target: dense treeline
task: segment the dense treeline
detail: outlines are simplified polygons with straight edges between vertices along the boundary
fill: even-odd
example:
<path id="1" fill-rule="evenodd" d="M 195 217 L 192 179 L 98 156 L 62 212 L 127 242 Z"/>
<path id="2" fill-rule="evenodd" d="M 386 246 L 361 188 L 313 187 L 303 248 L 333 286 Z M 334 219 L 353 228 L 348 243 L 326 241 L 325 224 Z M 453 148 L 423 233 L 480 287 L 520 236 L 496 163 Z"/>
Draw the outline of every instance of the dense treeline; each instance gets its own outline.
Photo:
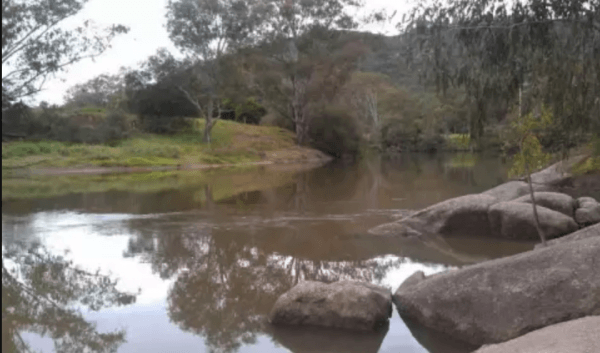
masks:
<path id="1" fill-rule="evenodd" d="M 530 112 L 539 115 L 544 106 L 550 109 L 553 122 L 538 134 L 543 145 L 556 150 L 571 147 L 600 131 L 600 21 L 597 3 L 582 0 L 560 1 L 531 0 L 520 2 L 453 0 L 444 3 L 420 4 L 398 25 L 399 35 L 389 37 L 356 31 L 366 21 L 387 20 L 383 12 L 360 18 L 349 15 L 363 4 L 352 0 L 279 1 L 229 0 L 170 0 L 166 12 L 168 36 L 184 55 L 182 59 L 162 49 L 135 68 L 124 68 L 116 74 L 106 74 L 72 87 L 65 95 L 65 105 L 57 107 L 42 106 L 32 109 L 16 102 L 24 96 L 36 94 L 27 76 L 3 76 L 3 138 L 46 138 L 95 143 L 124 138 L 134 130 L 166 134 L 193 128 L 191 117 L 205 118 L 204 141 L 211 142 L 211 129 L 221 118 L 256 124 L 273 124 L 295 131 L 298 144 L 309 144 L 336 156 L 358 153 L 364 145 L 393 151 L 488 148 L 509 148 L 507 136 L 511 121 Z M 10 30 L 20 16 L 26 16 L 27 4 L 9 0 L 3 20 L 3 46 L 19 54 L 19 31 Z M 35 41 L 25 43 L 50 55 L 58 50 L 67 57 L 80 58 L 92 49 L 80 46 L 43 47 Z M 40 65 L 56 71 L 63 66 L 39 60 L 35 62 L 16 61 L 13 65 L 22 65 L 32 74 Z M 71 10 L 55 15 L 66 18 L 76 13 L 85 1 L 70 0 Z M 106 38 L 127 30 L 116 25 Z"/>

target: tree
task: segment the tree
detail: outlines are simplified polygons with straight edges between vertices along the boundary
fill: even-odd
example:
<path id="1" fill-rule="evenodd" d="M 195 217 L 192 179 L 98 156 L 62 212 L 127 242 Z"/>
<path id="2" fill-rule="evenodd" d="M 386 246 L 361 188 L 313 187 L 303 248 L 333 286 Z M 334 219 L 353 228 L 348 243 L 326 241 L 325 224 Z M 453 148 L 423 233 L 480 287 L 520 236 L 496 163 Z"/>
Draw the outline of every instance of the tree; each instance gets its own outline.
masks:
<path id="1" fill-rule="evenodd" d="M 66 105 L 70 105 L 78 107 L 83 107 L 89 105 L 101 107 L 107 107 L 112 104 L 116 104 L 125 89 L 123 69 L 120 73 L 114 75 L 104 74 L 100 75 L 83 83 L 75 85 L 67 90 L 64 99 Z"/>
<path id="2" fill-rule="evenodd" d="M 511 125 L 514 134 L 518 140 L 519 152 L 514 159 L 513 166 L 510 171 L 510 175 L 525 175 L 528 183 L 531 198 L 536 229 L 544 246 L 546 245 L 546 238 L 545 233 L 541 227 L 539 220 L 536 201 L 531 178 L 531 172 L 542 167 L 548 163 L 550 156 L 542 151 L 542 147 L 536 133 L 552 124 L 552 116 L 550 111 L 542 107 L 541 115 L 536 117 L 531 113 L 525 116 L 519 116 Z"/>
<path id="3" fill-rule="evenodd" d="M 574 135 L 586 132 L 592 125 L 592 120 L 600 116 L 600 64 L 598 60 L 600 53 L 600 6 L 597 1 L 585 0 L 531 0 L 511 2 L 503 1 L 448 0 L 429 3 L 422 1 L 400 25 L 410 43 L 408 57 L 421 71 L 423 78 L 436 85 L 439 91 L 443 92 L 452 86 L 465 88 L 472 107 L 470 116 L 471 134 L 474 141 L 481 138 L 486 121 L 487 105 L 495 99 L 513 103 L 524 89 L 530 92 L 538 102 L 544 102 L 552 111 L 554 116 L 566 135 Z"/>
<path id="4" fill-rule="evenodd" d="M 44 1 L 8 0 L 2 2 L 2 71 L 3 105 L 5 100 L 12 101 L 26 97 L 30 97 L 41 91 L 47 79 L 51 76 L 63 70 L 68 66 L 87 58 L 94 58 L 110 47 L 111 40 L 117 35 L 128 32 L 127 26 L 115 25 L 102 29 L 96 28 L 92 22 L 86 21 L 80 26 L 70 30 L 58 27 L 67 19 L 77 14 L 83 7 L 88 0 L 58 0 Z"/>
<path id="5" fill-rule="evenodd" d="M 316 52 L 321 58 L 325 58 L 332 53 L 318 49 L 325 49 L 326 43 L 338 35 L 334 30 L 347 30 L 354 29 L 359 25 L 349 11 L 362 7 L 362 2 L 354 0 L 325 0 L 303 1 L 292 0 L 288 1 L 270 0 L 266 9 L 267 16 L 262 29 L 262 36 L 266 44 L 263 49 L 273 63 L 278 68 L 279 78 L 271 76 L 271 81 L 279 84 L 278 92 L 280 97 L 279 102 L 273 102 L 272 95 L 265 95 L 271 102 L 284 107 L 279 109 L 280 113 L 292 121 L 296 134 L 298 144 L 303 144 L 307 136 L 310 120 L 309 103 L 311 99 L 310 86 L 316 83 L 314 73 L 325 67 L 312 62 Z M 326 69 L 320 73 L 333 73 L 337 70 Z M 321 85 L 321 90 L 328 87 Z"/>
<path id="6" fill-rule="evenodd" d="M 124 75 L 125 87 L 124 96 L 128 104 L 129 110 L 139 115 L 144 129 L 151 132 L 160 133 L 174 132 L 180 127 L 187 126 L 182 118 L 193 116 L 199 113 L 197 108 L 181 91 L 193 89 L 194 78 L 192 76 L 193 67 L 189 62 L 177 60 L 171 53 L 164 48 L 160 48 L 155 55 L 150 56 L 141 66 L 138 70 L 130 70 Z"/>
<path id="7" fill-rule="evenodd" d="M 205 118 L 204 141 L 211 142 L 211 129 L 221 116 L 221 104 L 224 72 L 221 65 L 223 57 L 241 47 L 252 42 L 254 38 L 254 30 L 262 13 L 259 1 L 247 0 L 170 0 L 167 7 L 167 28 L 170 38 L 174 44 L 188 55 L 193 68 L 193 77 L 196 81 L 187 88 L 180 86 L 180 90 Z M 218 114 L 213 117 L 215 108 Z"/>

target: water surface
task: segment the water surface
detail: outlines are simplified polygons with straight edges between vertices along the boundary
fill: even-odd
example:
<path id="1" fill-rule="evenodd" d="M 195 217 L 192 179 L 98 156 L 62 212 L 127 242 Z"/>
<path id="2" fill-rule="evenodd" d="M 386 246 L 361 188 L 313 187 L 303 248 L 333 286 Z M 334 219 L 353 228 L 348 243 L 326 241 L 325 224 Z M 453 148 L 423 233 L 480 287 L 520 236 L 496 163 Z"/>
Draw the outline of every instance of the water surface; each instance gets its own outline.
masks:
<path id="1" fill-rule="evenodd" d="M 75 265 L 91 271 L 98 270 L 119 279 L 119 289 L 140 292 L 134 305 L 106 307 L 98 311 L 83 310 L 85 319 L 96 324 L 99 333 L 124 329 L 127 341 L 119 346 L 119 352 L 450 352 L 469 352 L 474 348 L 402 320 L 395 311 L 387 330 L 371 334 L 307 328 L 274 328 L 265 320 L 276 298 L 301 280 L 331 281 L 350 279 L 367 281 L 395 289 L 417 269 L 429 274 L 531 249 L 533 244 L 474 238 L 429 238 L 425 240 L 369 236 L 367 229 L 400 218 L 415 210 L 452 197 L 484 191 L 505 181 L 507 167 L 496 157 L 477 155 L 407 155 L 395 158 L 373 158 L 353 164 L 336 163 L 309 170 L 277 167 L 202 174 L 195 172 L 169 173 L 147 176 L 113 176 L 46 179 L 42 181 L 3 181 L 3 191 L 10 190 L 10 197 L 2 197 L 2 228 L 3 250 L 14 244 L 40 244 L 52 254 L 62 254 Z M 15 326 L 23 332 L 22 337 L 37 350 L 52 352 L 57 341 L 23 324 Z"/>

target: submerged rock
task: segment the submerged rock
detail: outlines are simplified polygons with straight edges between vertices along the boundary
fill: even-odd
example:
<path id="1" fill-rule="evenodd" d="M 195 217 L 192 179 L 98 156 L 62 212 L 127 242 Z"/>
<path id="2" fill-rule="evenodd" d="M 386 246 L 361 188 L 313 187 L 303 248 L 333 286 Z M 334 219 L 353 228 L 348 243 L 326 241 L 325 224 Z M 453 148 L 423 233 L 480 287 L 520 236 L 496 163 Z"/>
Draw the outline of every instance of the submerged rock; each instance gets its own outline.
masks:
<path id="1" fill-rule="evenodd" d="M 582 197 L 577 199 L 578 208 L 575 212 L 575 221 L 582 226 L 592 225 L 593 224 L 600 223 L 600 204 L 594 199 L 590 197 Z"/>
<path id="2" fill-rule="evenodd" d="M 534 195 L 537 205 L 559 212 L 569 217 L 573 217 L 577 205 L 577 201 L 570 196 L 565 194 L 554 192 L 535 192 Z M 527 194 L 514 200 L 513 202 L 532 203 L 531 195 Z"/>
<path id="3" fill-rule="evenodd" d="M 312 281 L 306 281 L 300 283 L 278 298 L 270 314 L 270 322 L 274 324 L 295 325 L 310 325 L 358 330 L 374 330 L 387 324 L 392 311 L 391 293 L 388 289 L 367 283 L 348 281 L 342 281 L 329 284 Z"/>
<path id="4" fill-rule="evenodd" d="M 537 329 L 571 319 L 592 315 L 600 315 L 600 273 L 596 267 L 600 256 L 600 238 L 588 238 L 486 262 L 426 277 L 421 274 L 411 276 L 410 280 L 400 286 L 394 295 L 394 300 L 400 314 L 425 326 L 476 345 L 501 342 L 512 339 Z"/>
<path id="5" fill-rule="evenodd" d="M 485 346 L 476 351 L 475 353 L 504 353 L 508 352 L 531 353 L 583 353 L 600 352 L 600 316 L 590 316 L 553 325 L 534 331 L 522 336 L 503 343 Z"/>
<path id="6" fill-rule="evenodd" d="M 492 205 L 489 210 L 489 218 L 492 230 L 496 235 L 505 238 L 525 240 L 533 240 L 540 239 L 536 227 L 532 204 L 514 202 L 502 202 Z M 578 225 L 572 218 L 560 213 L 544 207 L 538 206 L 537 211 L 540 225 L 547 239 L 551 239 L 565 235 L 575 231 L 579 229 Z"/>

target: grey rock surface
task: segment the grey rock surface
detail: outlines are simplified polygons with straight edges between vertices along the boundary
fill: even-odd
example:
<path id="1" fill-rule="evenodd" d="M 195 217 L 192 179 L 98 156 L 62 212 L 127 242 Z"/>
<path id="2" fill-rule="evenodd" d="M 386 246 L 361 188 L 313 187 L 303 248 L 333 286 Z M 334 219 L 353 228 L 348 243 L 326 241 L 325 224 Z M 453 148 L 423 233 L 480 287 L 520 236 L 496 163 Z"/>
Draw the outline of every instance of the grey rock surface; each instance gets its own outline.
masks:
<path id="1" fill-rule="evenodd" d="M 298 284 L 278 298 L 270 314 L 270 322 L 275 325 L 307 325 L 368 331 L 376 329 L 387 324 L 392 311 L 391 293 L 388 289 L 364 282 L 341 281 L 328 284 L 312 281 L 306 281 Z"/>
<path id="2" fill-rule="evenodd" d="M 484 346 L 474 353 L 579 353 L 591 353 L 600 352 L 600 316 L 590 316 L 553 325 L 531 332 L 522 336 L 503 343 Z"/>
<path id="3" fill-rule="evenodd" d="M 547 208 L 564 214 L 570 217 L 574 217 L 574 212 L 577 206 L 577 201 L 570 196 L 562 193 L 552 192 L 535 192 L 534 197 L 537 205 L 542 206 Z M 518 198 L 512 201 L 516 202 L 527 203 L 532 204 L 531 194 L 527 194 Z"/>
<path id="4" fill-rule="evenodd" d="M 526 182 L 520 181 L 512 181 L 505 183 L 488 190 L 481 194 L 486 195 L 496 198 L 498 202 L 502 202 L 509 201 L 513 200 L 530 193 L 529 186 Z M 533 186 L 534 192 L 548 191 L 552 191 L 552 187 L 546 185 L 540 184 L 534 184 Z"/>
<path id="5" fill-rule="evenodd" d="M 582 226 L 592 225 L 593 224 L 600 223 L 600 204 L 594 199 L 590 197 L 582 197 L 577 199 L 577 205 L 578 207 L 575 212 L 575 218 L 576 222 Z"/>
<path id="6" fill-rule="evenodd" d="M 537 329 L 572 319 L 600 314 L 600 238 L 594 237 L 566 243 L 465 267 L 458 270 L 452 270 L 426 277 L 419 275 L 412 276 L 409 284 L 400 286 L 394 295 L 394 301 L 401 316 L 411 319 L 426 327 L 442 332 L 475 345 L 503 342 Z"/>
<path id="7" fill-rule="evenodd" d="M 531 179 L 533 183 L 537 184 L 554 185 L 558 185 L 566 182 L 570 180 L 572 176 L 569 171 L 571 167 L 585 158 L 585 156 L 574 156 L 566 160 L 558 162 L 540 171 L 531 174 Z"/>
<path id="8" fill-rule="evenodd" d="M 498 201 L 495 198 L 488 195 L 476 194 L 458 197 L 435 204 L 401 220 L 376 227 L 368 231 L 372 234 L 385 235 L 394 235 L 411 236 L 425 233 L 447 235 L 472 235 L 483 236 L 491 233 L 490 225 L 487 214 L 490 206 Z"/>
<path id="9" fill-rule="evenodd" d="M 491 206 L 489 210 L 489 219 L 492 231 L 498 236 L 504 238 L 526 240 L 535 240 L 540 238 L 536 228 L 534 214 L 532 205 L 519 202 L 501 202 Z M 547 239 L 559 237 L 574 232 L 580 228 L 573 219 L 563 214 L 544 207 L 538 206 L 537 210 L 541 227 L 544 232 Z"/>
<path id="10" fill-rule="evenodd" d="M 547 242 L 547 246 L 552 246 L 562 244 L 568 242 L 581 240 L 591 238 L 600 238 L 600 222 L 599 224 L 593 225 L 579 230 L 575 232 L 565 236 L 551 240 Z M 536 244 L 535 249 L 543 248 L 542 244 Z"/>

